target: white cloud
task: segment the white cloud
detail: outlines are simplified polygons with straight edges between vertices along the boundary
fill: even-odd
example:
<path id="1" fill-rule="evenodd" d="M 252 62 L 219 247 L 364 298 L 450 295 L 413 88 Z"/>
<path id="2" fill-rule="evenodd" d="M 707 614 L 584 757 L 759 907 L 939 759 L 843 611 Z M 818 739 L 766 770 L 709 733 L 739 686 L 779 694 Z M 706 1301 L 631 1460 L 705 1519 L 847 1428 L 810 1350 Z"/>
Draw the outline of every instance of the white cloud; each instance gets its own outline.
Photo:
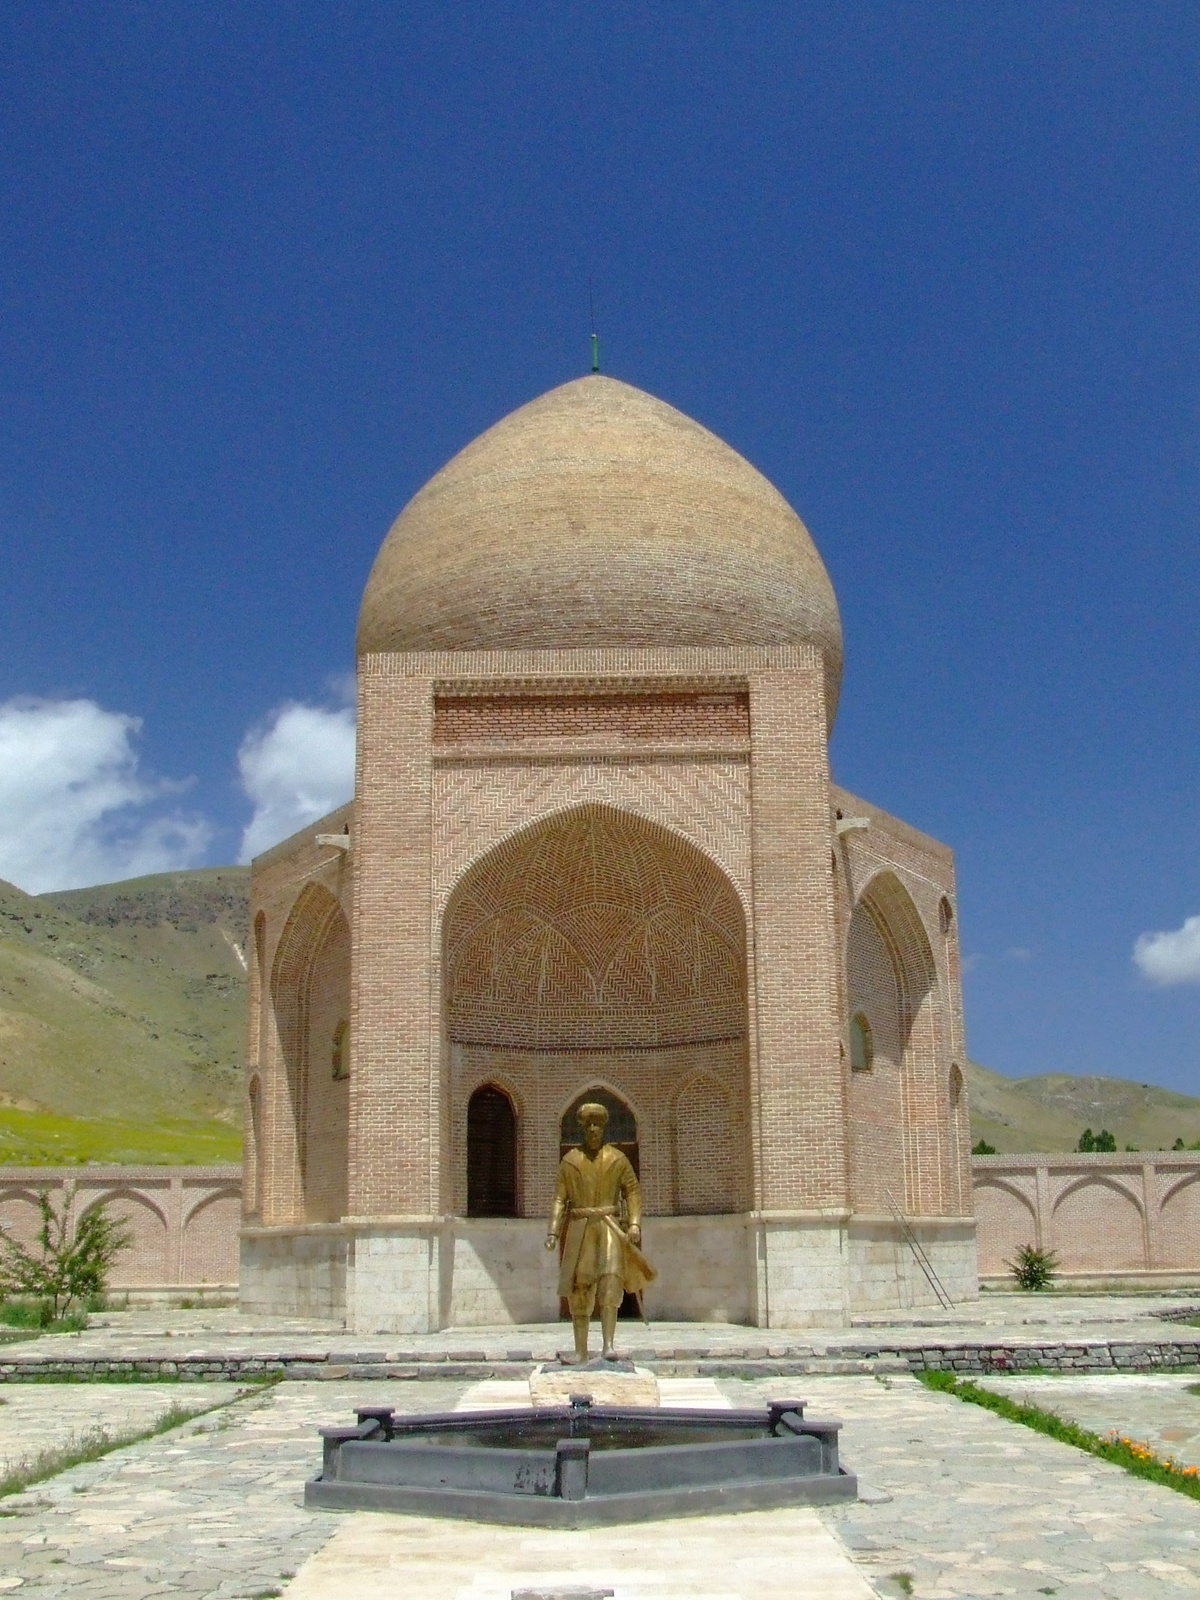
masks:
<path id="1" fill-rule="evenodd" d="M 105 710 L 90 699 L 59 701 L 19 698 L 0 703 L 0 876 L 33 894 L 194 866 L 203 856 L 212 834 L 204 819 L 177 813 L 146 816 L 144 808 L 177 794 L 186 785 L 147 779 L 139 773 L 134 741 L 142 726 L 138 718 Z"/>
<path id="2" fill-rule="evenodd" d="M 1200 915 L 1186 918 L 1181 927 L 1176 930 L 1144 933 L 1135 941 L 1133 960 L 1143 975 L 1153 983 L 1162 987 L 1190 983 L 1200 983 Z"/>
<path id="3" fill-rule="evenodd" d="M 355 718 L 350 706 L 335 710 L 294 703 L 278 708 L 266 725 L 248 732 L 237 755 L 242 785 L 256 809 L 243 835 L 240 858 L 242 863 L 349 800 L 353 794 L 355 754 Z"/>

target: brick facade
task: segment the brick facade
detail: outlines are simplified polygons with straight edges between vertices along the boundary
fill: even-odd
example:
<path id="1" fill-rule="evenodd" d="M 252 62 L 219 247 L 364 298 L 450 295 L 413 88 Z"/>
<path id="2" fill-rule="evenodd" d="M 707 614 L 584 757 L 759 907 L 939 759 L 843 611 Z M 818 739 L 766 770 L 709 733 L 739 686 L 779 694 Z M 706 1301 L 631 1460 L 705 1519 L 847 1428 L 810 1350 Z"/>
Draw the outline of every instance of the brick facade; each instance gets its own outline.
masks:
<path id="1" fill-rule="evenodd" d="M 707 1256 L 701 1271 L 740 1316 L 766 1323 L 842 1315 L 892 1294 L 880 1251 L 897 1226 L 892 1206 L 923 1219 L 952 1276 L 973 1292 L 952 857 L 944 847 L 831 787 L 826 746 L 840 674 L 840 628 L 828 580 L 803 526 L 763 479 L 712 436 L 638 392 L 597 380 L 520 411 L 455 460 L 403 513 L 376 562 L 359 621 L 357 799 L 253 864 L 254 963 L 247 1085 L 246 1292 L 300 1311 L 340 1292 L 356 1326 L 415 1327 L 557 1304 L 531 1242 L 550 1198 L 563 1114 L 588 1089 L 604 1089 L 632 1118 L 648 1217 L 675 1221 L 661 1249 Z M 468 1103 L 487 1086 L 507 1097 L 516 1134 L 516 1204 L 509 1224 L 467 1218 Z M 878 1053 L 854 1072 L 848 1030 L 855 1015 L 867 1016 Z M 704 1315 L 703 1291 L 674 1288 L 680 1303 Z M 572 558 L 560 567 L 564 508 L 569 508 Z M 631 499 L 630 462 L 641 461 L 643 497 Z M 316 841 L 349 828 L 348 849 Z"/>

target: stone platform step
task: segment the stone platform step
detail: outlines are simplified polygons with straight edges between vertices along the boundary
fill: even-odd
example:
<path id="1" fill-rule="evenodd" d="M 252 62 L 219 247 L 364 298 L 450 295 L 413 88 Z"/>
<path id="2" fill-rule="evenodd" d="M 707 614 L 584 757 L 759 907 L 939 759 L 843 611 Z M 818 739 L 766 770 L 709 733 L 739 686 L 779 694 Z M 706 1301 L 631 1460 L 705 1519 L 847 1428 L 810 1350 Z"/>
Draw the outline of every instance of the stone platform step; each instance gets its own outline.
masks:
<path id="1" fill-rule="evenodd" d="M 880 1343 L 856 1341 L 838 1345 L 724 1348 L 630 1349 L 632 1359 L 661 1377 L 766 1379 L 815 1375 L 868 1375 L 943 1370 L 966 1374 L 1049 1372 L 1146 1372 L 1196 1369 L 1200 1364 L 1200 1337 L 1134 1341 L 1102 1340 L 1067 1343 L 963 1342 Z M 537 1363 L 532 1350 L 388 1350 L 379 1348 L 203 1350 L 153 1349 L 101 1355 L 63 1351 L 55 1335 L 24 1349 L 0 1351 L 0 1383 L 94 1381 L 259 1381 L 274 1379 L 317 1381 L 432 1380 L 474 1382 L 490 1378 L 526 1378 Z"/>

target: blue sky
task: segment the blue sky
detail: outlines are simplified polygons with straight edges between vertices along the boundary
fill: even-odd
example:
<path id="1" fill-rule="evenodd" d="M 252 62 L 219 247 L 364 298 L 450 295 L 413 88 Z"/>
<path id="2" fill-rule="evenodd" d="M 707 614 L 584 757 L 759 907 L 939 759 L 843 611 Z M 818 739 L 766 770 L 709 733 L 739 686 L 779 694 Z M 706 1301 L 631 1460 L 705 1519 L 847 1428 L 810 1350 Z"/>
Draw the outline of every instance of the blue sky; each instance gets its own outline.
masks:
<path id="1" fill-rule="evenodd" d="M 1197 577 L 1199 14 L 1180 4 L 495 5 L 8 2 L 0 24 L 0 873 L 32 889 L 187 862 L 228 862 L 338 789 L 352 732 L 345 696 L 358 596 L 378 543 L 401 504 L 460 446 L 515 405 L 586 369 L 590 276 L 607 371 L 662 396 L 727 438 L 779 486 L 808 523 L 840 595 L 848 661 L 832 756 L 839 781 L 951 843 L 957 851 L 970 1053 L 1005 1073 L 1101 1071 L 1199 1091 L 1200 913 Z M 1131 959 L 1138 936 L 1157 932 L 1143 965 Z"/>

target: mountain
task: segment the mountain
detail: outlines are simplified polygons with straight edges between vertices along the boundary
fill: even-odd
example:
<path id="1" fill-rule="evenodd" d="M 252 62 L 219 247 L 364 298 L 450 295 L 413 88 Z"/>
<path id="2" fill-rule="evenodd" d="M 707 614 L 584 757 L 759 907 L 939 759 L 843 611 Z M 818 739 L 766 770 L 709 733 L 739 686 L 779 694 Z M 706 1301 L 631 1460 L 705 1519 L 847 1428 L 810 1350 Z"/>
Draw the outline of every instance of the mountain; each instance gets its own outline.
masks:
<path id="1" fill-rule="evenodd" d="M 84 1160 L 194 1162 L 237 1160 L 240 1153 L 240 1065 L 243 1049 L 248 868 L 222 868 L 159 875 L 35 898 L 0 881 L 0 1161 L 10 1164 Z"/>
<path id="2" fill-rule="evenodd" d="M 1200 1138 L 1200 1099 L 1120 1078 L 1050 1074 L 1011 1079 L 968 1061 L 965 1076 L 968 1089 L 972 1141 L 985 1140 L 1002 1153 L 1029 1151 L 1065 1151 L 1074 1149 L 1084 1128 L 1112 1131 L 1120 1151 L 1128 1145 L 1147 1150 L 1170 1148 L 1178 1137 L 1190 1144 Z"/>

